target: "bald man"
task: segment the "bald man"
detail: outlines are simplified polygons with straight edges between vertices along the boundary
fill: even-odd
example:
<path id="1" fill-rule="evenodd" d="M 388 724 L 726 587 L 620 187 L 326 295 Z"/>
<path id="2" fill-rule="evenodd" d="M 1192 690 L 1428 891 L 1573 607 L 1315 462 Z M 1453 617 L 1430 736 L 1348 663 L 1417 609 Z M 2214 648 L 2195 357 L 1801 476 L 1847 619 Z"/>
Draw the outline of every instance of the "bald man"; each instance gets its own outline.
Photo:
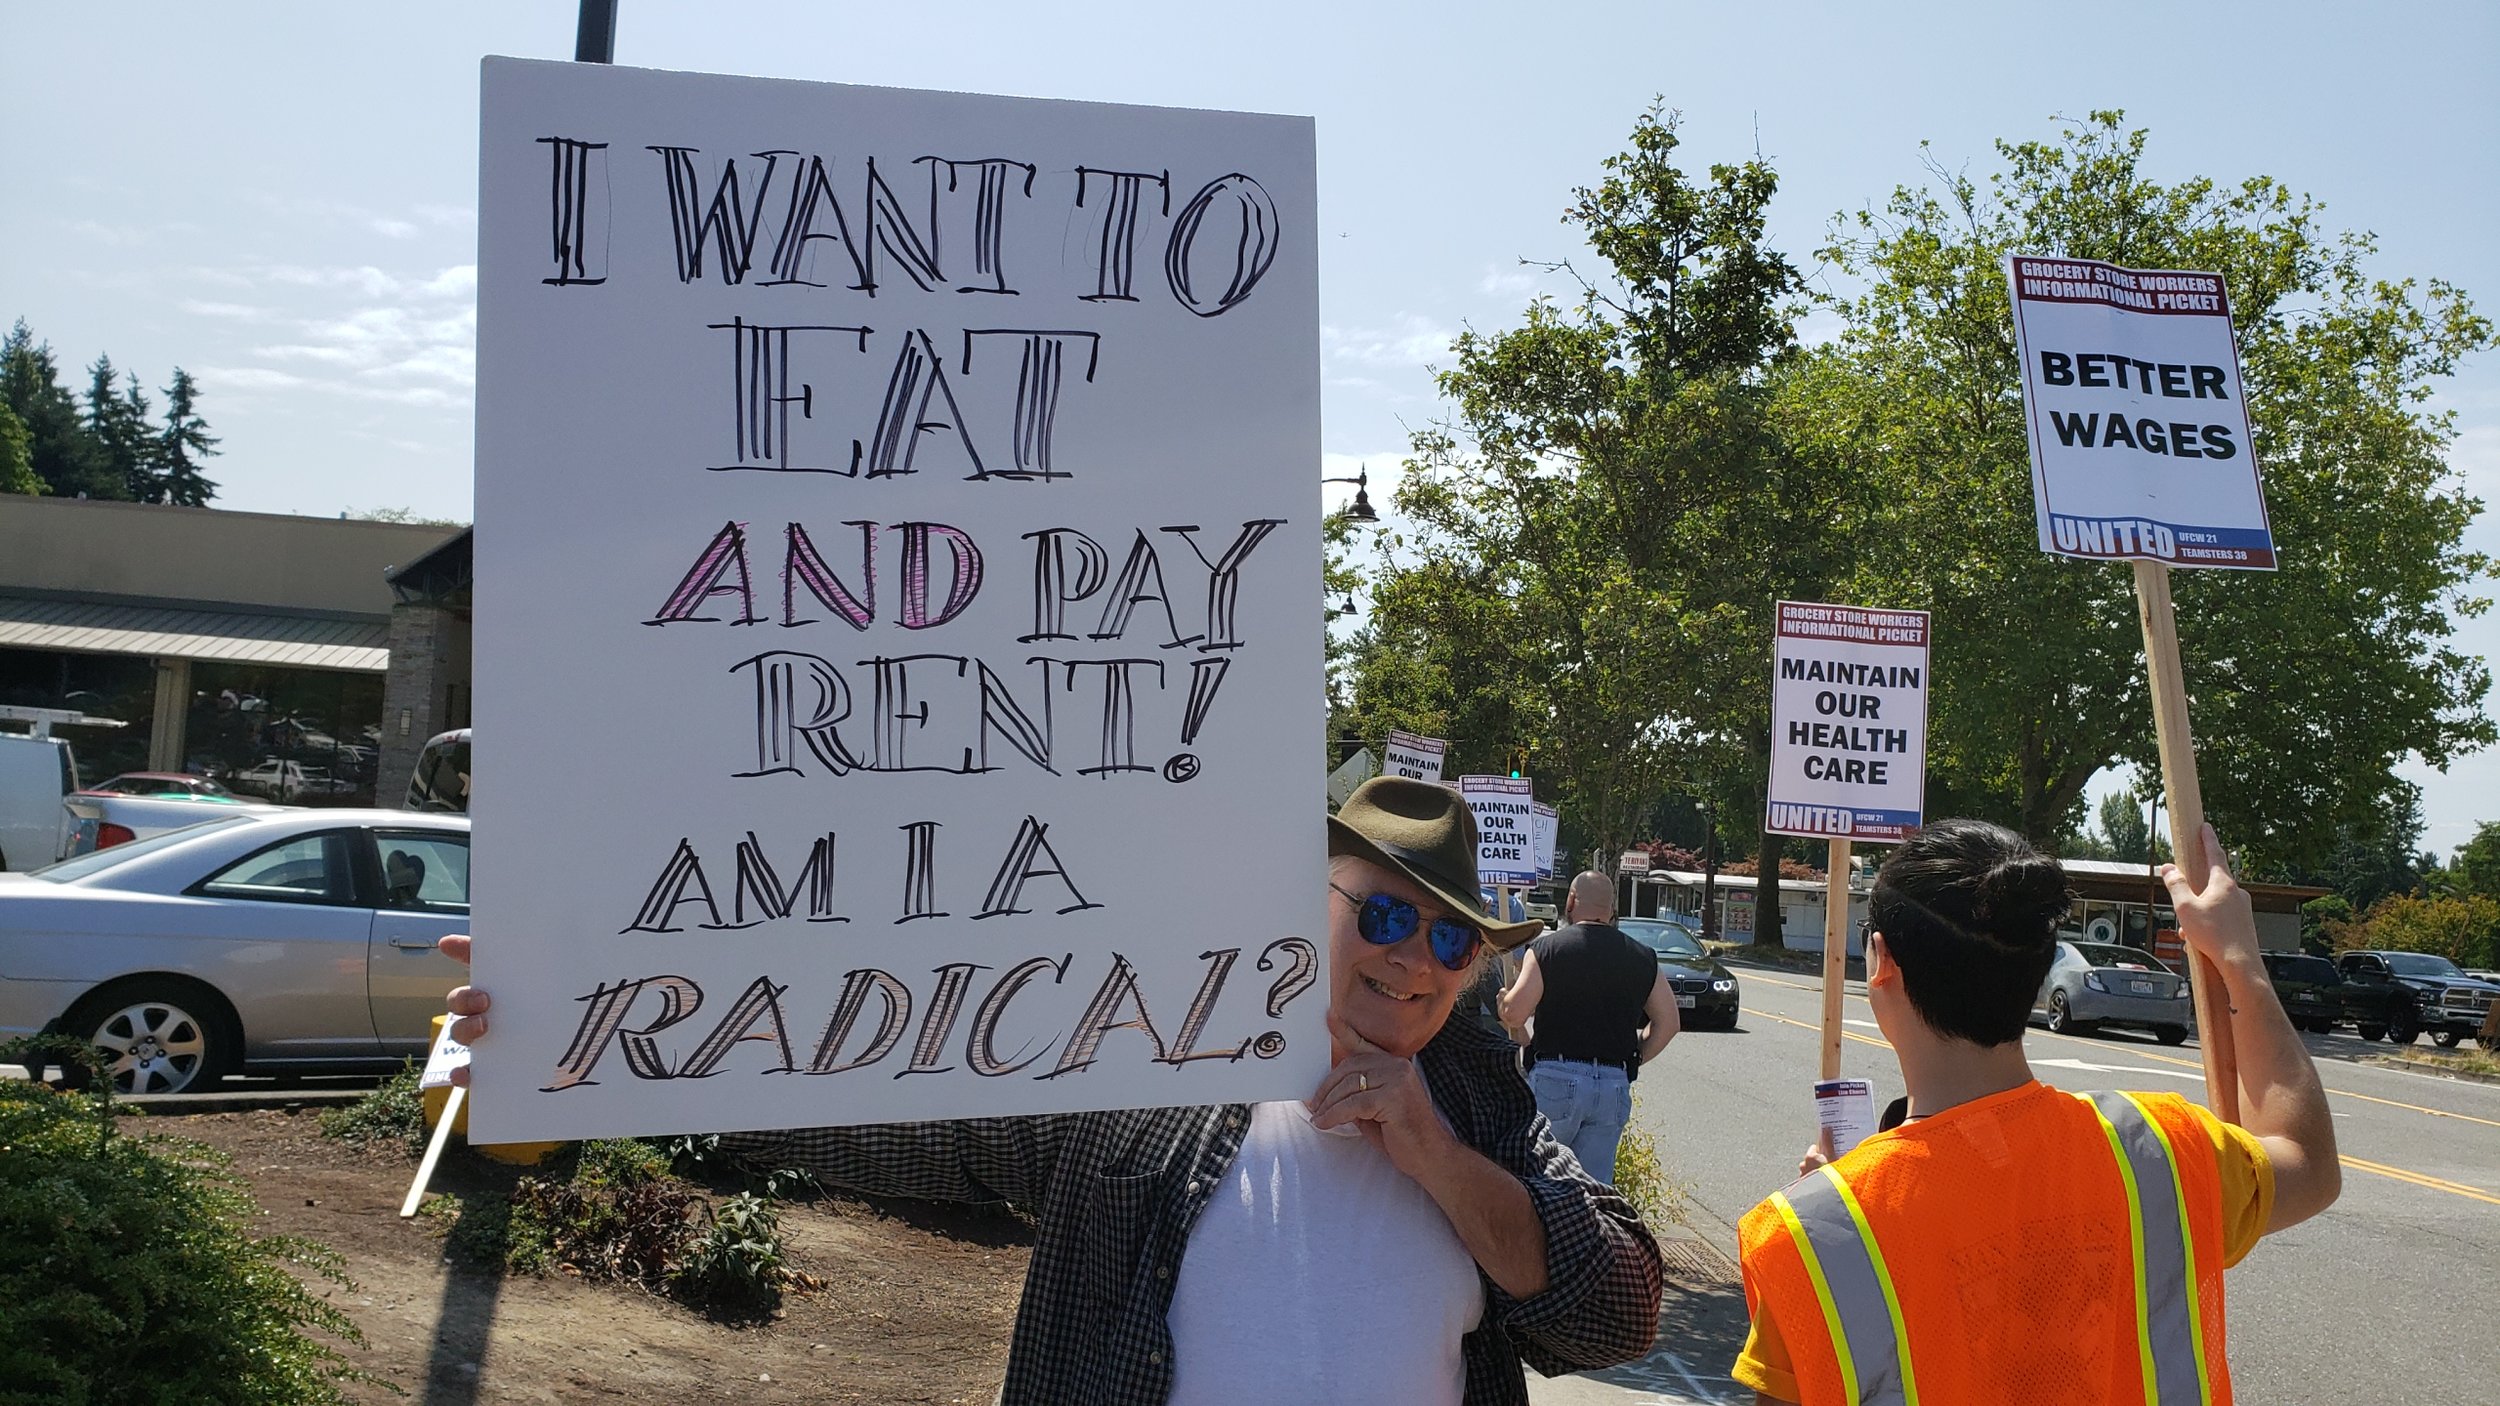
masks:
<path id="1" fill-rule="evenodd" d="M 1679 1031 L 1678 1009 L 1669 979 L 1650 950 L 1615 927 L 1615 884 L 1604 874 L 1584 872 L 1572 881 L 1562 913 L 1567 925 L 1532 941 L 1517 979 L 1500 998 L 1501 1021 L 1530 1052 L 1529 1082 L 1555 1139 L 1570 1147 L 1591 1176 L 1612 1183 L 1617 1145 L 1631 1114 L 1631 1080 Z"/>

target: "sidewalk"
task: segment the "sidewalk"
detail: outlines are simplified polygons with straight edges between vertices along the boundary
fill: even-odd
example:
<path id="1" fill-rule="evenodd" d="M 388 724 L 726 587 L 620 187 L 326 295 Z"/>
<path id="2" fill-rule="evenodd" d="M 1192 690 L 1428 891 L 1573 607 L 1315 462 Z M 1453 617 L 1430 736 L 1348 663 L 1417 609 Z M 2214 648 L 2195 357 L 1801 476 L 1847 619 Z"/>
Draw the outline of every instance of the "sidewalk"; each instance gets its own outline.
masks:
<path id="1" fill-rule="evenodd" d="M 1666 1275 L 1658 1339 L 1647 1357 L 1615 1367 L 1551 1379 L 1528 1373 L 1529 1398 L 1533 1406 L 1647 1406 L 1651 1403 L 1700 1403 L 1704 1406 L 1750 1406 L 1754 1393 L 1728 1376 L 1728 1369 L 1744 1342 L 1747 1320 L 1737 1267 L 1727 1253 L 1708 1239 L 1683 1235 L 1660 1240 Z"/>

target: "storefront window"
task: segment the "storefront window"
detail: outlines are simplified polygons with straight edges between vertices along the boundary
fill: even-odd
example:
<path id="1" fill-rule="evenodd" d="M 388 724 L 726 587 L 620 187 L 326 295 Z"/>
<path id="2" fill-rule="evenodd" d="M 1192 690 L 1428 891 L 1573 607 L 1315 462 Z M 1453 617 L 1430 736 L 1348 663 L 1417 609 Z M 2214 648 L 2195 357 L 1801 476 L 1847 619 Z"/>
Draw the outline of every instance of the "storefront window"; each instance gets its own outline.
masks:
<path id="1" fill-rule="evenodd" d="M 9 649 L 0 649 L 0 704 L 69 712 L 122 723 L 121 727 L 68 725 L 55 728 L 54 735 L 68 741 L 77 759 L 81 782 L 90 784 L 126 772 L 146 769 L 153 721 L 155 671 L 151 660 L 131 656 Z"/>
<path id="2" fill-rule="evenodd" d="M 383 679 L 379 674 L 202 663 L 192 669 L 193 695 L 187 734 L 187 769 L 216 777 L 237 793 L 290 804 L 314 806 L 372 806 L 380 744 Z"/>

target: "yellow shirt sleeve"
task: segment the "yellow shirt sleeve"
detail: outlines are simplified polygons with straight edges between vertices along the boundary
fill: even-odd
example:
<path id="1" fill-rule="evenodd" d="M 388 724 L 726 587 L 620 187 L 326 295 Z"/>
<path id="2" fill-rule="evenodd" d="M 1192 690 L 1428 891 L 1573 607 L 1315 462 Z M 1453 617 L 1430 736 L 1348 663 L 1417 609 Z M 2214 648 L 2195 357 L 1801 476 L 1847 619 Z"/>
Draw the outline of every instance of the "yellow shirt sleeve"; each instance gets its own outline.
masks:
<path id="1" fill-rule="evenodd" d="M 1788 1353 L 1775 1320 L 1764 1303 L 1753 1316 L 1748 1339 L 1731 1370 L 1732 1377 L 1762 1394 L 1787 1402 L 1796 1402 L 1802 1399 Z"/>
<path id="2" fill-rule="evenodd" d="M 2207 1133 L 2215 1151 L 2221 1195 L 2226 1268 L 2237 1265 L 2258 1242 L 2270 1219 L 2275 1193 L 2274 1169 L 2258 1137 L 2239 1126 L 2222 1121 L 2203 1107 L 2183 1101 Z"/>

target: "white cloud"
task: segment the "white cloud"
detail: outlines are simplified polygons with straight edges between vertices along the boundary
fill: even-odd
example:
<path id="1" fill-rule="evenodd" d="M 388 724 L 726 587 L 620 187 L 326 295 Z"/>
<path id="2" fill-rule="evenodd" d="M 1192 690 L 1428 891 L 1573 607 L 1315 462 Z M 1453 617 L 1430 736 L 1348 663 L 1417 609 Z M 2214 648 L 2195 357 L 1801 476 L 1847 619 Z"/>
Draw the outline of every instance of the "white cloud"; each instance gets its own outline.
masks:
<path id="1" fill-rule="evenodd" d="M 1545 277 L 1543 271 L 1520 265 L 1507 266 L 1488 265 L 1479 285 L 1480 291 L 1493 296 L 1514 299 L 1529 297 L 1544 289 Z"/>
<path id="2" fill-rule="evenodd" d="M 1445 358 L 1457 333 L 1427 317 L 1411 313 L 1399 315 L 1391 326 L 1347 328 L 1323 326 L 1321 332 L 1323 355 L 1329 359 L 1379 367 L 1421 366 Z"/>
<path id="3" fill-rule="evenodd" d="M 241 322 L 263 322 L 271 320 L 275 316 L 268 309 L 252 305 L 195 299 L 183 299 L 176 304 L 179 310 L 192 315 Z"/>
<path id="4" fill-rule="evenodd" d="M 231 367 L 212 366 L 201 369 L 197 378 L 204 394 L 211 391 L 239 391 L 292 390 L 308 384 L 302 376 L 272 368 L 247 366 Z"/>
<path id="5" fill-rule="evenodd" d="M 2461 477 L 2470 491 L 2487 499 L 2500 497 L 2500 425 L 2468 425 L 2459 431 L 2447 454 L 2447 461 L 2451 469 Z"/>

